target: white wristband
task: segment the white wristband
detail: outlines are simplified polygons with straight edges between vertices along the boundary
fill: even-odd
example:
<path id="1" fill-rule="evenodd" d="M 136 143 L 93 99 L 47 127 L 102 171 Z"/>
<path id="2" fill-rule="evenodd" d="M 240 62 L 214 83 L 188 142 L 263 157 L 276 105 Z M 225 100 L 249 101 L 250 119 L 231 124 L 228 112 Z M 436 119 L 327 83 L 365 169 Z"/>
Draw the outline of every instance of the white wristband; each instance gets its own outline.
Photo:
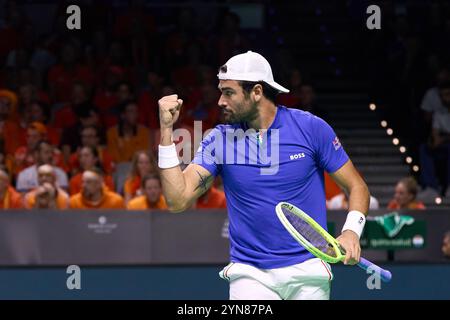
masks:
<path id="1" fill-rule="evenodd" d="M 179 165 L 180 163 L 176 149 L 176 147 L 174 143 L 170 144 L 172 145 L 167 146 L 163 146 L 159 145 L 159 147 L 158 166 L 163 169 L 175 167 Z"/>
<path id="2" fill-rule="evenodd" d="M 350 230 L 354 232 L 358 235 L 358 238 L 360 238 L 364 228 L 366 220 L 366 218 L 364 214 L 356 210 L 353 210 L 348 213 L 346 221 L 342 229 L 342 233 L 346 230 Z"/>

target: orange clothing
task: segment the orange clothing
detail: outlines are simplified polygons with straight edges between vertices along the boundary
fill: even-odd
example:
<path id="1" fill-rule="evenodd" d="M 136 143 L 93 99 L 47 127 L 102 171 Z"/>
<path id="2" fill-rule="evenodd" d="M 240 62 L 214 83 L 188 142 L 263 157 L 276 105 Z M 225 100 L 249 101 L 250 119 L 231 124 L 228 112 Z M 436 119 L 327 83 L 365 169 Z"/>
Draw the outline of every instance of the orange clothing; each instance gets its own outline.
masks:
<path id="1" fill-rule="evenodd" d="M 133 178 L 130 177 L 126 179 L 124 186 L 124 193 L 125 195 L 129 195 L 131 197 L 135 197 L 138 190 L 140 189 L 141 185 L 141 178 L 138 176 L 137 176 Z"/>
<path id="2" fill-rule="evenodd" d="M 165 201 L 165 199 L 162 194 L 156 204 L 152 205 L 147 201 L 147 197 L 144 195 L 135 198 L 129 201 L 127 208 L 129 210 L 137 210 L 154 209 L 158 209 L 162 210 L 167 209 L 167 205 Z"/>
<path id="3" fill-rule="evenodd" d="M 82 192 L 80 192 L 70 197 L 70 208 L 75 209 L 125 209 L 124 199 L 118 194 L 112 191 L 104 190 L 103 193 L 103 198 L 97 203 L 93 203 L 83 198 Z"/>
<path id="4" fill-rule="evenodd" d="M 421 210 L 426 209 L 425 205 L 420 201 L 413 201 L 408 205 L 407 209 L 417 209 Z M 388 203 L 388 209 L 392 209 L 396 210 L 401 209 L 398 203 L 393 199 Z"/>
<path id="5" fill-rule="evenodd" d="M 212 209 L 215 208 L 226 208 L 226 200 L 224 192 L 221 191 L 214 187 L 212 187 L 208 190 L 206 194 L 205 194 L 197 200 L 196 204 L 196 208 L 201 208 L 199 209 L 208 208 Z"/>
<path id="6" fill-rule="evenodd" d="M 342 192 L 340 188 L 337 184 L 326 171 L 324 174 L 325 191 L 326 195 L 326 200 L 329 200 Z"/>
<path id="7" fill-rule="evenodd" d="M 81 192 L 82 186 L 82 173 L 78 173 L 70 179 L 69 184 L 69 191 L 70 195 L 73 195 L 78 193 Z M 108 176 L 104 176 L 104 183 L 107 188 L 111 191 L 115 191 L 113 178 L 111 176 L 107 175 Z"/>
<path id="8" fill-rule="evenodd" d="M 3 198 L 0 199 L 0 209 L 18 209 L 23 208 L 23 203 L 22 199 L 21 194 L 16 191 L 12 186 L 8 186 Z"/>
<path id="9" fill-rule="evenodd" d="M 10 120 L 6 120 L 0 123 L 0 139 L 3 139 L 4 143 L 4 148 L 5 154 L 13 155 L 16 149 L 20 146 L 21 141 L 17 138 L 21 135 L 21 129 L 19 125 L 15 122 Z"/>
<path id="10" fill-rule="evenodd" d="M 57 189 L 56 208 L 59 209 L 68 209 L 69 207 L 69 195 L 63 190 L 59 188 Z M 24 204 L 25 202 L 25 208 L 29 209 L 33 209 L 35 207 L 36 199 L 36 189 L 34 189 L 26 194 Z"/>
<path id="11" fill-rule="evenodd" d="M 119 136 L 119 131 L 118 126 L 113 127 L 107 130 L 107 142 L 108 150 L 112 157 L 114 161 L 118 163 L 123 162 L 127 162 L 131 161 L 135 152 L 142 150 L 148 150 L 150 146 L 150 133 L 149 129 L 138 124 L 135 137 L 126 138 Z"/>

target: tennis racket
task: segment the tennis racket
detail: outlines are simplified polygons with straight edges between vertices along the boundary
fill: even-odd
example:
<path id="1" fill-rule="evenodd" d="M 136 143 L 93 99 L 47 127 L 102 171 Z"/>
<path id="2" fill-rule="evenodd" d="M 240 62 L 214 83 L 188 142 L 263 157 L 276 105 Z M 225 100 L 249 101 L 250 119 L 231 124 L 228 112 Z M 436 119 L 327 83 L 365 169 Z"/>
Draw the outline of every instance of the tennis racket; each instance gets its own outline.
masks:
<path id="1" fill-rule="evenodd" d="M 306 249 L 318 258 L 329 263 L 335 263 L 342 262 L 345 258 L 345 250 L 340 245 L 338 241 L 325 230 L 313 219 L 299 208 L 287 202 L 280 202 L 276 207 L 276 214 L 283 225 L 292 236 Z M 390 271 L 384 269 L 361 257 L 358 266 L 366 271 L 369 268 L 380 275 L 382 281 L 389 282 L 392 276 Z"/>

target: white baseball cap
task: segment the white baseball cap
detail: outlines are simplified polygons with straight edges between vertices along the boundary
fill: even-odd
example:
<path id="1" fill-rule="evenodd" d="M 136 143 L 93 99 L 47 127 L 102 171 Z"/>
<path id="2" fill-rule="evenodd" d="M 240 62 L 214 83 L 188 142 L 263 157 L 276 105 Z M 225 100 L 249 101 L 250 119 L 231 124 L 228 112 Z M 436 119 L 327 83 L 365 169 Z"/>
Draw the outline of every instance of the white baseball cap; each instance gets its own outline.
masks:
<path id="1" fill-rule="evenodd" d="M 268 61 L 261 55 L 255 52 L 249 51 L 245 53 L 236 55 L 229 59 L 219 70 L 218 76 L 219 80 L 235 80 L 257 82 L 263 81 L 280 92 L 289 92 L 289 90 L 275 82 L 273 76 L 271 67 Z"/>

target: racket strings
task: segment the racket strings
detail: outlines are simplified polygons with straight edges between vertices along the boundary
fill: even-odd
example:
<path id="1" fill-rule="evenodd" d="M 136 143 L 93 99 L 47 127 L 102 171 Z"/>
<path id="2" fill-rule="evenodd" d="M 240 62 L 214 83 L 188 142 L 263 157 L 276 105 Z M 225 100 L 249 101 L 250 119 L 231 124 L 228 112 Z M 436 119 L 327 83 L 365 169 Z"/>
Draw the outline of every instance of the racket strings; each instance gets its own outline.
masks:
<path id="1" fill-rule="evenodd" d="M 337 256 L 336 252 L 331 244 L 323 238 L 323 236 L 319 233 L 309 224 L 304 220 L 299 217 L 286 208 L 281 208 L 284 214 L 290 223 L 300 235 L 301 235 L 316 248 L 330 256 L 336 257 Z"/>

